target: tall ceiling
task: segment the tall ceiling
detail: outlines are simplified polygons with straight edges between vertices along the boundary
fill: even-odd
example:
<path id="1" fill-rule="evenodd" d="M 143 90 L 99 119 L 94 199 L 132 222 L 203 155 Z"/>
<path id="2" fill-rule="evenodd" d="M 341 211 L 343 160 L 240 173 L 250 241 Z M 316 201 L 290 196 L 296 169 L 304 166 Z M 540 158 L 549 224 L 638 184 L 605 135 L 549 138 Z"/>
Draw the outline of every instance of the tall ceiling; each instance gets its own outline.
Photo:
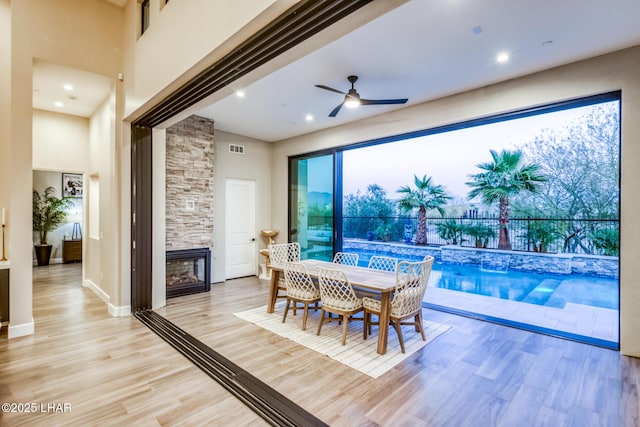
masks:
<path id="1" fill-rule="evenodd" d="M 230 87 L 245 92 L 242 98 L 232 93 L 196 113 L 216 121 L 216 129 L 268 141 L 276 141 L 342 124 L 479 87 L 640 44 L 640 26 L 636 23 L 640 12 L 639 0 L 412 0 L 329 44 L 245 87 Z M 329 112 L 343 101 L 343 95 L 314 87 L 318 83 L 345 92 L 351 87 L 346 77 L 350 75 L 360 76 L 355 86 L 361 97 L 370 99 L 410 98 L 406 105 L 370 105 L 352 109 L 343 108 L 335 118 L 328 117 Z M 39 73 L 37 63 L 34 72 L 34 89 L 38 88 L 40 96 L 48 90 L 35 84 Z M 509 60 L 499 63 L 496 58 L 501 53 L 509 54 Z M 57 110 L 47 105 L 37 105 L 34 95 L 34 108 Z M 125 0 L 108 0 L 117 3 Z"/>
<path id="2" fill-rule="evenodd" d="M 83 117 L 90 117 L 110 93 L 113 85 L 113 80 L 106 77 L 42 60 L 34 60 L 33 67 L 33 108 Z"/>

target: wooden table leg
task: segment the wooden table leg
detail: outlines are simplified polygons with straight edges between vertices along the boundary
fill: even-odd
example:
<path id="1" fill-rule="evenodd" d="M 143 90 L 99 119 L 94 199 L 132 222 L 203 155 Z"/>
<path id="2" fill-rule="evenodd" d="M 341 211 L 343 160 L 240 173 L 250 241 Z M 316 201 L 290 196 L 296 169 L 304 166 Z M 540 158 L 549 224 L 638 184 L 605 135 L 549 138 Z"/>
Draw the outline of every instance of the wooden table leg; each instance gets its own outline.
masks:
<path id="1" fill-rule="evenodd" d="M 381 311 L 379 317 L 378 340 L 377 353 L 382 355 L 386 354 L 388 341 L 388 335 L 390 316 L 390 300 L 391 292 L 385 292 L 381 294 Z"/>
<path id="2" fill-rule="evenodd" d="M 270 286 L 269 291 L 269 297 L 267 309 L 267 313 L 272 313 L 274 312 L 278 289 L 277 288 L 280 277 L 280 271 L 272 269 L 271 276 Z"/>

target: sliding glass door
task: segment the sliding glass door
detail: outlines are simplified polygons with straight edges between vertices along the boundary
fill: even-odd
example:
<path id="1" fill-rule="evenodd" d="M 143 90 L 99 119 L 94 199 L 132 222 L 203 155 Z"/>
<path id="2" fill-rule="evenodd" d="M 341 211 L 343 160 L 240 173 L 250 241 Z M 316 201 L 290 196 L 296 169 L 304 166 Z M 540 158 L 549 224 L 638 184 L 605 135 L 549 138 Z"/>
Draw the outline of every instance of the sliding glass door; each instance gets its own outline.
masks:
<path id="1" fill-rule="evenodd" d="M 619 345 L 620 127 L 620 92 L 613 92 L 431 129 L 421 130 L 290 158 L 291 175 L 290 218 L 292 240 L 301 242 L 304 258 L 330 259 L 332 250 L 357 253 L 362 266 L 374 255 L 385 255 L 414 262 L 428 255 L 436 257 L 430 282 L 425 303 L 432 308 L 464 314 L 615 349 Z"/>
<path id="2" fill-rule="evenodd" d="M 289 241 L 301 243 L 301 259 L 314 259 L 331 260 L 333 255 L 333 247 L 335 239 L 334 226 L 334 154 L 329 154 L 295 158 L 290 158 L 289 215 Z"/>

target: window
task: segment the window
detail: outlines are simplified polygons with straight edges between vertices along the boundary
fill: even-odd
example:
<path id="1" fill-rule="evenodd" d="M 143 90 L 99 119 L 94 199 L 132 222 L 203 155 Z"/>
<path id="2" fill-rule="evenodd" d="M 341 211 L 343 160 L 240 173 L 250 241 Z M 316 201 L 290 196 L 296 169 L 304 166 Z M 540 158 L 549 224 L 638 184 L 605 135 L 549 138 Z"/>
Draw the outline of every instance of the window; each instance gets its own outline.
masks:
<path id="1" fill-rule="evenodd" d="M 320 162 L 327 153 L 312 153 L 290 158 L 290 224 L 308 258 L 328 257 L 332 250 L 358 253 L 361 266 L 375 253 L 413 261 L 430 254 L 437 259 L 429 286 L 440 289 L 430 293 L 429 306 L 615 349 L 618 345 L 619 288 L 620 92 L 612 92 L 349 145 L 333 150 L 333 171 L 329 155 L 326 163 Z M 318 240 L 324 230 L 332 232 L 334 239 Z M 576 318 L 598 319 L 582 324 Z"/>
<path id="2" fill-rule="evenodd" d="M 301 259 L 311 259 L 332 260 L 335 243 L 334 238 L 334 178 L 334 154 L 329 154 L 317 155 L 290 159 L 290 169 L 289 220 L 290 225 L 288 242 L 300 242 L 302 248 Z"/>
<path id="3" fill-rule="evenodd" d="M 149 26 L 150 22 L 150 1 L 148 0 L 143 0 L 141 3 L 141 36 L 146 31 Z"/>

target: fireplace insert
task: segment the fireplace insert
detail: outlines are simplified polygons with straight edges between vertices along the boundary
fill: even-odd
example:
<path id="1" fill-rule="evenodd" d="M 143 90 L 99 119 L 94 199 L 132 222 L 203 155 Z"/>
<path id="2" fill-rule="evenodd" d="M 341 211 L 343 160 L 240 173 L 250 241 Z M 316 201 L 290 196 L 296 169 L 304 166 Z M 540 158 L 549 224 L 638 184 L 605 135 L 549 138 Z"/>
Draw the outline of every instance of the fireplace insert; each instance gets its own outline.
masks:
<path id="1" fill-rule="evenodd" d="M 171 250 L 166 251 L 166 294 L 167 298 L 202 292 L 206 292 L 210 291 L 211 254 L 209 248 L 195 248 L 191 249 Z"/>

